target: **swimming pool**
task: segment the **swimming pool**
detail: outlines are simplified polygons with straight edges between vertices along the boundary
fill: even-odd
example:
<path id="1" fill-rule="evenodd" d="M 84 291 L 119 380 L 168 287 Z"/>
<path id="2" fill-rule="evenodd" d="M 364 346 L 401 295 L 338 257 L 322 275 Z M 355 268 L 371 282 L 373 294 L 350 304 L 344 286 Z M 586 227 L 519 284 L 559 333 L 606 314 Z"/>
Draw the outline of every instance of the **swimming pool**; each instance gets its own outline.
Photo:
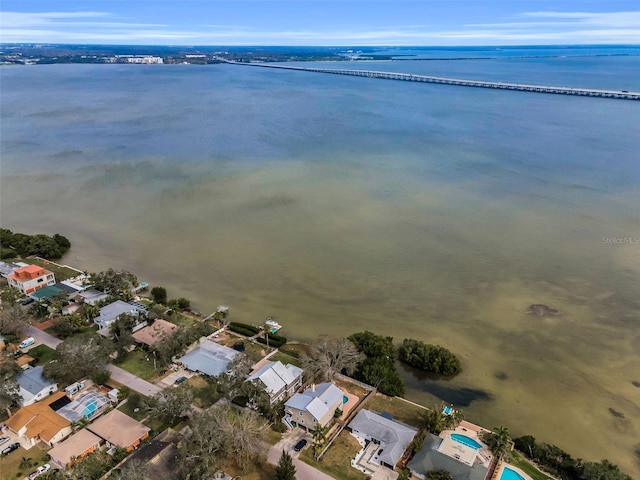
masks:
<path id="1" fill-rule="evenodd" d="M 345 395 L 343 395 L 342 403 L 345 404 L 349 401 L 348 397 Z"/>
<path id="2" fill-rule="evenodd" d="M 499 480 L 525 480 L 524 477 L 519 474 L 514 470 L 506 466 L 505 466 L 502 471 Z"/>
<path id="3" fill-rule="evenodd" d="M 473 439 L 465 435 L 454 433 L 450 435 L 453 440 L 454 440 L 467 446 L 476 450 L 482 448 L 482 444 L 479 443 Z"/>

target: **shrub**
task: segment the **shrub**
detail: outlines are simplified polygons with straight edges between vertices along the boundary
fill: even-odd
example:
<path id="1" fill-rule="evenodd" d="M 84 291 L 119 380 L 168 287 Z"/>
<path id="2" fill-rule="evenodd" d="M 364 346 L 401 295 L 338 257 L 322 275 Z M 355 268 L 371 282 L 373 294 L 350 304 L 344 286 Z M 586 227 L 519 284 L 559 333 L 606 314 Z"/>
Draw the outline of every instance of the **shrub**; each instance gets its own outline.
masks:
<path id="1" fill-rule="evenodd" d="M 101 385 L 106 383 L 110 379 L 111 375 L 110 371 L 106 370 L 100 370 L 96 372 L 92 375 L 92 379 L 95 384 Z"/>
<path id="2" fill-rule="evenodd" d="M 460 361 L 455 355 L 445 348 L 438 345 L 434 345 L 426 344 L 421 341 L 410 339 L 404 339 L 402 345 L 398 348 L 399 360 L 402 362 L 425 371 L 437 373 L 445 375 L 456 375 L 462 371 L 462 366 Z"/>
<path id="3" fill-rule="evenodd" d="M 230 322 L 228 326 L 230 330 L 243 335 L 250 336 L 256 335 L 260 332 L 259 328 L 252 325 L 236 322 Z"/>
<path id="4" fill-rule="evenodd" d="M 275 348 L 279 348 L 287 342 L 287 338 L 272 334 L 269 334 L 268 338 L 268 342 L 269 346 L 271 346 Z M 257 340 L 258 342 L 263 344 L 267 344 L 267 339 L 263 337 L 258 337 Z"/>

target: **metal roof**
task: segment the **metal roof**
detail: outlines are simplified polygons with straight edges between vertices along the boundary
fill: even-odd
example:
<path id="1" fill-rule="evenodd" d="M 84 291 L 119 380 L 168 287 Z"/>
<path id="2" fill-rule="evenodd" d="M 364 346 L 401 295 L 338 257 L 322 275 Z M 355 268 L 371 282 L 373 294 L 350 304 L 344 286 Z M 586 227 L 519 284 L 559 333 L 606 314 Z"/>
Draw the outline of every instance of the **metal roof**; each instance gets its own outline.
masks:
<path id="1" fill-rule="evenodd" d="M 25 370 L 15 379 L 20 387 L 33 395 L 37 394 L 43 390 L 49 387 L 57 384 L 49 379 L 45 379 L 42 374 L 43 366 L 39 366 Z"/>
<path id="2" fill-rule="evenodd" d="M 275 362 L 269 362 L 247 379 L 248 381 L 258 379 L 262 381 L 266 390 L 270 395 L 293 383 L 302 373 L 302 369 L 294 365 L 289 364 L 285 366 L 282 362 L 277 361 Z"/>

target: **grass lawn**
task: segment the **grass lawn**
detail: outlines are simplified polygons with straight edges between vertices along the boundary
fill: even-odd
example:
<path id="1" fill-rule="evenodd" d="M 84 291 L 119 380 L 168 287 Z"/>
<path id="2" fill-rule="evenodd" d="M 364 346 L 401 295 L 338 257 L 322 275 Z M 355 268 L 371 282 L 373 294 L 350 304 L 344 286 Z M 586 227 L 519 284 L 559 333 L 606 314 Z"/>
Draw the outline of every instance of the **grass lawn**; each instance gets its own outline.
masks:
<path id="1" fill-rule="evenodd" d="M 122 412 L 138 421 L 142 421 L 146 417 L 148 416 L 148 412 L 143 408 L 139 406 L 137 412 L 133 411 L 136 410 L 127 402 L 117 408 Z"/>
<path id="2" fill-rule="evenodd" d="M 302 361 L 298 358 L 296 358 L 280 351 L 278 353 L 271 357 L 270 356 L 270 360 L 275 361 L 279 361 L 283 363 L 284 364 L 292 364 L 296 366 L 301 367 Z"/>
<path id="3" fill-rule="evenodd" d="M 375 411 L 380 413 L 385 412 L 389 412 L 396 420 L 418 428 L 422 425 L 421 416 L 425 409 L 413 405 L 398 398 L 388 397 L 377 393 L 364 405 L 366 409 Z"/>
<path id="4" fill-rule="evenodd" d="M 321 461 L 316 461 L 313 457 L 313 452 L 311 446 L 301 452 L 299 459 L 312 466 L 337 479 L 346 480 L 365 480 L 368 476 L 352 467 L 350 462 L 361 448 L 357 441 L 348 432 L 343 431 L 334 442 L 324 455 Z"/>
<path id="5" fill-rule="evenodd" d="M 55 350 L 43 344 L 41 344 L 29 350 L 28 354 L 36 359 L 35 365 L 43 365 L 47 363 L 52 360 Z"/>
<path id="6" fill-rule="evenodd" d="M 552 477 L 548 476 L 539 470 L 532 464 L 516 451 L 512 451 L 512 459 L 509 463 L 516 467 L 520 468 L 522 470 L 534 480 L 554 480 Z"/>
<path id="7" fill-rule="evenodd" d="M 155 377 L 159 373 L 159 369 L 155 371 L 153 367 L 154 363 L 152 357 L 142 350 L 136 350 L 129 353 L 124 361 L 115 365 L 147 381 Z"/>
<path id="8" fill-rule="evenodd" d="M 50 271 L 54 273 L 56 281 L 59 282 L 75 277 L 83 273 L 69 268 L 68 268 L 55 265 L 50 262 L 45 261 L 33 258 L 29 258 L 22 260 L 25 263 L 37 265 L 45 268 Z"/>
<path id="9" fill-rule="evenodd" d="M 237 476 L 243 480 L 272 480 L 275 476 L 275 466 L 265 462 L 258 463 L 249 465 L 245 471 L 240 470 L 233 459 L 229 459 L 226 464 L 224 469 L 226 473 L 234 478 Z"/>
<path id="10" fill-rule="evenodd" d="M 191 387 L 195 397 L 193 403 L 200 408 L 206 408 L 212 405 L 221 398 L 219 394 L 218 394 L 215 386 L 210 383 L 202 376 L 195 376 L 188 379 L 185 383 Z"/>
<path id="11" fill-rule="evenodd" d="M 266 434 L 265 441 L 271 445 L 274 445 L 278 443 L 282 438 L 282 433 L 279 433 L 275 431 L 271 428 L 267 428 L 269 429 L 266 429 Z"/>
<path id="12" fill-rule="evenodd" d="M 25 450 L 21 447 L 10 454 L 0 457 L 0 471 L 2 480 L 6 480 L 23 479 L 32 472 L 39 466 L 48 462 L 48 454 L 37 447 L 33 447 L 29 450 Z M 30 459 L 32 465 L 19 467 L 23 459 Z"/>
<path id="13" fill-rule="evenodd" d="M 347 392 L 357 396 L 361 399 L 365 397 L 369 390 L 366 389 L 356 384 L 351 382 L 338 379 L 334 379 L 334 383 L 340 388 Z"/>

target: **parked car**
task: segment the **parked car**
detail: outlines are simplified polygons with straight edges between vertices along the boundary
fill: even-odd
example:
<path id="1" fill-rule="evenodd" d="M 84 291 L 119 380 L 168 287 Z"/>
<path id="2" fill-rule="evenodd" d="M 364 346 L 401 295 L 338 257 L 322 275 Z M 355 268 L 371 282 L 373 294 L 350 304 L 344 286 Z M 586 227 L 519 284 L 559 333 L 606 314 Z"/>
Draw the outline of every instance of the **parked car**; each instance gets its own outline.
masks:
<path id="1" fill-rule="evenodd" d="M 35 300 L 33 298 L 29 297 L 30 298 L 27 298 L 21 302 L 21 305 L 25 306 L 30 304 L 34 302 Z"/>
<path id="2" fill-rule="evenodd" d="M 174 384 L 178 385 L 186 381 L 187 379 L 187 377 L 185 376 L 181 376 L 175 380 Z"/>
<path id="3" fill-rule="evenodd" d="M 20 444 L 18 443 L 12 443 L 1 451 L 0 454 L 1 455 L 6 455 L 12 452 L 20 447 Z"/>
<path id="4" fill-rule="evenodd" d="M 50 464 L 46 464 L 37 468 L 37 470 L 31 473 L 28 477 L 29 480 L 33 480 L 34 479 L 40 475 L 46 472 L 51 468 Z"/>
<path id="5" fill-rule="evenodd" d="M 10 440 L 10 437 L 6 436 L 2 436 L 4 437 L 0 437 L 0 445 L 4 444 L 5 443 Z"/>
<path id="6" fill-rule="evenodd" d="M 308 441 L 305 439 L 300 439 L 294 446 L 294 451 L 299 452 L 307 445 Z"/>

